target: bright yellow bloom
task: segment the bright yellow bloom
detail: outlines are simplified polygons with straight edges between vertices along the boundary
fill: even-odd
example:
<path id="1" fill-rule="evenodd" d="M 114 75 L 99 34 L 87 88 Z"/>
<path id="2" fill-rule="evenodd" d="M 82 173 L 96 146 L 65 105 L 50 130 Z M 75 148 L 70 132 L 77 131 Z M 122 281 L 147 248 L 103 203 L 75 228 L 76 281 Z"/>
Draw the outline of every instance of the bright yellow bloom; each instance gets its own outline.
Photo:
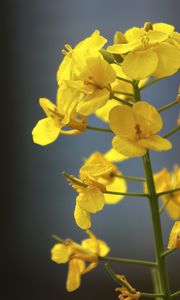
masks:
<path id="1" fill-rule="evenodd" d="M 126 183 L 124 179 L 120 177 L 122 176 L 122 174 L 118 169 L 112 162 L 108 161 L 102 153 L 98 152 L 94 152 L 85 162 L 83 166 L 80 169 L 80 179 L 87 178 L 87 177 L 101 184 L 106 187 L 106 190 L 112 191 L 121 192 L 125 193 L 127 189 Z M 106 205 L 107 204 L 114 204 L 118 202 L 124 198 L 124 196 L 118 195 L 113 195 L 105 194 L 104 196 Z"/>
<path id="2" fill-rule="evenodd" d="M 81 133 L 82 132 L 86 129 L 86 122 L 85 118 L 80 119 L 79 120 L 75 114 L 71 114 L 71 117 L 67 123 L 63 122 L 65 117 L 62 108 L 58 107 L 55 105 L 49 100 L 45 98 L 41 98 L 39 101 L 40 105 L 44 111 L 47 116 L 47 117 L 39 121 L 34 128 L 32 132 L 33 138 L 34 143 L 44 146 L 55 141 L 60 134 L 72 135 Z M 66 131 L 62 131 L 62 127 L 66 126 L 75 130 Z"/>
<path id="3" fill-rule="evenodd" d="M 124 155 L 121 154 L 113 148 L 112 148 L 108 150 L 104 155 L 106 159 L 112 162 L 116 162 L 115 163 L 123 161 L 127 159 L 128 159 L 128 157 Z"/>
<path id="4" fill-rule="evenodd" d="M 149 149 L 151 150 L 162 151 L 171 149 L 172 145 L 169 141 L 155 134 L 161 130 L 163 125 L 162 119 L 160 115 L 155 108 L 151 105 L 145 102 L 141 101 L 136 103 L 132 107 L 122 106 L 118 106 L 113 108 L 110 113 L 110 126 L 113 131 L 116 135 L 113 139 L 112 144 L 114 149 L 123 155 L 130 157 L 143 156 Z"/>
<path id="5" fill-rule="evenodd" d="M 171 250 L 171 249 L 180 248 L 180 221 L 177 221 L 173 226 L 170 233 L 169 239 L 168 246 L 167 248 Z"/>
<path id="6" fill-rule="evenodd" d="M 79 179 L 72 175 L 68 176 L 68 181 L 70 181 L 70 185 L 78 192 L 78 196 L 76 198 L 76 204 L 74 212 L 74 216 L 76 223 L 81 229 L 86 230 L 90 228 L 91 226 L 91 214 L 94 214 L 102 210 L 104 206 L 105 202 L 105 198 L 103 193 L 106 191 L 106 187 L 104 185 L 97 182 L 89 177 L 84 177 Z"/>
<path id="7" fill-rule="evenodd" d="M 81 281 L 81 276 L 87 273 L 95 268 L 99 262 L 99 258 L 107 255 L 110 249 L 104 241 L 97 239 L 95 235 L 91 231 L 87 231 L 89 238 L 81 242 L 81 244 L 78 244 L 69 239 L 65 240 L 64 243 L 59 243 L 55 244 L 51 250 L 51 258 L 54 262 L 58 264 L 69 263 L 67 279 L 66 284 L 66 289 L 70 292 L 74 291 L 79 288 Z M 86 265 L 87 262 L 90 265 Z"/>
<path id="8" fill-rule="evenodd" d="M 72 49 L 70 45 L 66 44 L 65 47 L 68 50 L 62 50 L 62 52 L 65 56 L 58 69 L 57 76 L 57 80 L 59 85 L 65 80 L 73 80 L 74 78 L 74 68 L 78 65 L 82 63 L 82 59 L 83 61 L 89 56 L 95 54 L 102 48 L 107 41 L 102 35 L 101 37 L 99 30 L 95 30 L 94 33 L 76 45 L 74 49 Z M 80 58 L 81 61 L 79 61 L 79 56 Z"/>
<path id="9" fill-rule="evenodd" d="M 110 85 L 116 78 L 116 74 L 112 67 L 106 62 L 101 54 L 97 52 L 97 54 L 93 56 L 83 57 L 83 61 L 79 60 L 79 65 L 76 65 L 75 71 L 75 79 L 71 80 L 67 80 L 62 83 L 58 96 L 58 107 L 62 106 L 64 110 L 68 120 L 73 111 L 80 114 L 84 116 L 88 116 L 93 113 L 98 109 L 105 105 L 110 98 L 111 94 L 111 89 Z"/>
<path id="10" fill-rule="evenodd" d="M 179 42 L 179 37 L 174 33 L 175 38 L 170 37 L 172 34 L 172 30 L 171 25 L 159 23 L 162 25 L 157 25 L 147 26 L 147 24 L 142 28 L 134 27 L 126 31 L 124 35 L 124 42 L 121 37 L 121 43 L 115 44 L 113 46 L 109 46 L 107 50 L 112 53 L 123 55 L 124 59 L 122 65 L 122 69 L 127 76 L 132 79 L 138 80 L 143 79 L 149 76 L 154 76 L 160 78 L 171 75 L 177 72 L 180 67 L 180 51 L 177 46 L 173 44 L 173 42 L 179 45 L 177 39 Z"/>
<path id="11" fill-rule="evenodd" d="M 163 169 L 159 172 L 155 174 L 154 173 L 154 178 L 156 190 L 157 193 L 174 189 L 180 187 L 180 169 L 177 165 L 171 173 L 165 168 Z M 180 191 L 175 192 L 159 196 L 164 203 L 167 203 L 166 208 L 167 211 L 170 217 L 174 220 L 176 220 L 180 218 Z"/>
<path id="12" fill-rule="evenodd" d="M 121 282 L 123 286 L 123 281 L 125 285 L 128 286 L 131 291 L 131 292 L 129 291 L 127 287 L 124 286 L 116 288 L 116 290 L 115 291 L 120 293 L 118 297 L 119 299 L 120 300 L 136 300 L 140 299 L 141 295 L 139 291 L 138 293 L 130 284 L 127 280 L 125 276 L 123 275 L 118 275 L 120 274 L 116 275 L 117 279 L 119 279 Z"/>

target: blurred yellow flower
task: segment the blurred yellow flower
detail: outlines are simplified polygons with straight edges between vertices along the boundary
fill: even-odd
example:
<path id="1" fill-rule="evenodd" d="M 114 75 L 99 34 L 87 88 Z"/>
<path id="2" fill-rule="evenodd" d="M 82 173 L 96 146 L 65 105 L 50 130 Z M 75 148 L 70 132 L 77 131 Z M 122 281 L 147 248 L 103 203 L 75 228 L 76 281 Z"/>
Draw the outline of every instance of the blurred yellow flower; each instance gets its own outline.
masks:
<path id="1" fill-rule="evenodd" d="M 79 288 L 81 281 L 81 276 L 87 273 L 95 268 L 98 264 L 99 258 L 107 255 L 110 249 L 106 243 L 102 240 L 98 240 L 94 234 L 90 231 L 86 231 L 89 237 L 88 239 L 84 240 L 79 244 L 69 239 L 65 240 L 63 244 L 59 242 L 55 244 L 51 250 L 51 258 L 54 262 L 58 264 L 69 263 L 68 269 L 68 273 L 67 277 L 66 286 L 67 291 L 70 292 L 74 291 Z M 87 262 L 90 265 L 86 265 Z"/>
<path id="2" fill-rule="evenodd" d="M 180 187 L 180 169 L 177 165 L 171 173 L 165 168 L 163 169 L 159 172 L 154 174 L 154 178 L 156 190 L 157 193 L 159 193 Z M 161 194 L 160 198 L 165 204 L 166 202 L 166 209 L 170 217 L 174 220 L 176 220 L 180 218 L 180 191 L 176 191 L 168 194 L 162 195 Z"/>
<path id="3" fill-rule="evenodd" d="M 90 178 L 106 187 L 106 190 L 112 191 L 121 192 L 125 193 L 127 190 L 126 181 L 122 178 L 122 174 L 114 164 L 106 159 L 106 157 L 101 153 L 97 151 L 97 152 L 92 153 L 89 158 L 86 159 L 84 164 L 80 169 L 80 177 L 81 179 L 86 178 Z M 124 198 L 124 196 L 120 195 L 114 195 L 104 194 L 105 202 L 107 204 L 114 204 L 118 202 Z"/>
<path id="4" fill-rule="evenodd" d="M 155 134 L 161 130 L 163 125 L 162 119 L 160 115 L 155 108 L 151 105 L 143 101 L 135 103 L 132 107 L 122 106 L 117 106 L 112 109 L 109 116 L 110 120 L 110 126 L 113 131 L 116 135 L 113 139 L 112 144 L 114 149 L 123 155 L 130 157 L 143 156 L 149 149 L 151 150 L 162 151 L 171 149 L 172 145 L 169 141 Z"/>
<path id="5" fill-rule="evenodd" d="M 180 52 L 178 47 L 179 43 L 179 37 L 176 33 L 172 34 L 174 28 L 171 25 L 163 23 L 158 23 L 159 25 L 155 24 L 151 26 L 147 26 L 146 22 L 144 28 L 133 27 L 126 31 L 124 35 L 124 41 L 121 34 L 121 42 L 108 47 L 107 50 L 112 53 L 123 55 L 124 59 L 122 65 L 122 69 L 127 76 L 132 79 L 137 80 L 143 79 L 149 76 L 154 76 L 160 78 L 171 75 L 177 72 L 180 66 Z"/>
<path id="6" fill-rule="evenodd" d="M 34 128 L 32 132 L 33 138 L 34 143 L 44 146 L 55 141 L 60 134 L 72 135 L 81 133 L 82 132 L 86 129 L 86 119 L 84 118 L 79 119 L 77 118 L 77 114 L 71 114 L 67 123 L 64 122 L 65 115 L 62 107 L 59 107 L 55 105 L 49 100 L 45 98 L 41 98 L 39 101 L 40 105 L 44 111 L 47 116 L 47 117 L 39 121 L 38 122 Z M 62 127 L 66 126 L 75 130 L 66 131 L 62 131 Z"/>
<path id="7" fill-rule="evenodd" d="M 167 248 L 171 250 L 171 249 L 180 248 L 180 221 L 177 221 L 173 226 L 170 233 L 169 239 L 168 246 Z"/>

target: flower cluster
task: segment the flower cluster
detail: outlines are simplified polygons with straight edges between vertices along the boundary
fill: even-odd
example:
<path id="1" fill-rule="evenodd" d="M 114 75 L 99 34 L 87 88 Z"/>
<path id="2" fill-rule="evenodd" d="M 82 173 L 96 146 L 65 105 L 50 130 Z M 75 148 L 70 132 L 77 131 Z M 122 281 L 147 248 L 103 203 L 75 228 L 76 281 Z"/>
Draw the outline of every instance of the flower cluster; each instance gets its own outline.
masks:
<path id="1" fill-rule="evenodd" d="M 163 251 L 163 244 L 160 215 L 165 208 L 172 220 L 178 220 L 180 216 L 180 169 L 177 165 L 171 173 L 165 168 L 153 175 L 149 154 L 149 151 L 166 151 L 171 149 L 173 145 L 167 138 L 180 129 L 180 123 L 178 118 L 178 126 L 164 136 L 158 135 L 163 127 L 162 111 L 180 103 L 180 87 L 175 100 L 159 109 L 141 99 L 141 91 L 161 79 L 174 74 L 180 70 L 180 33 L 176 32 L 174 26 L 167 24 L 146 22 L 142 28 L 136 27 L 130 28 L 124 33 L 117 31 L 114 36 L 114 45 L 107 46 L 107 39 L 101 35 L 100 31 L 96 30 L 73 48 L 67 43 L 62 51 L 64 57 L 57 71 L 57 89 L 56 104 L 45 98 L 38 100 L 46 116 L 37 123 L 32 132 L 34 143 L 44 146 L 53 142 L 61 135 L 77 135 L 89 130 L 103 131 L 114 135 L 112 139 L 112 148 L 104 154 L 99 151 L 92 152 L 80 168 L 78 177 L 63 172 L 72 188 L 77 192 L 74 214 L 74 218 L 77 225 L 88 234 L 89 238 L 78 244 L 70 239 L 62 240 L 56 236 L 57 242 L 51 250 L 51 259 L 58 264 L 68 263 L 68 273 L 66 285 L 67 290 L 71 292 L 79 288 L 82 276 L 95 268 L 100 260 L 111 261 L 120 261 L 145 265 L 153 267 L 157 273 L 158 283 L 155 284 L 160 295 L 138 292 L 131 286 L 123 275 L 117 275 L 109 270 L 111 277 L 120 283 L 120 287 L 115 290 L 119 292 L 118 299 L 123 300 L 137 300 L 143 295 L 154 298 L 169 296 L 166 272 L 164 256 L 169 252 L 180 247 L 180 221 L 176 222 L 171 231 L 168 244 L 168 251 Z M 106 256 L 110 250 L 105 242 L 97 239 L 89 229 L 92 225 L 91 215 L 102 211 L 105 205 L 114 205 L 119 203 L 125 196 L 142 197 L 148 198 L 150 204 L 155 236 L 157 262 L 151 262 L 114 258 Z M 130 159 L 135 157 L 142 157 L 144 166 L 145 178 L 141 178 L 123 175 L 115 163 Z M 145 188 L 145 193 L 127 193 L 128 187 L 125 179 L 144 182 Z M 91 126 L 88 117 L 93 114 L 108 124 L 108 128 L 102 128 Z M 159 210 L 158 200 L 159 196 L 163 203 Z"/>

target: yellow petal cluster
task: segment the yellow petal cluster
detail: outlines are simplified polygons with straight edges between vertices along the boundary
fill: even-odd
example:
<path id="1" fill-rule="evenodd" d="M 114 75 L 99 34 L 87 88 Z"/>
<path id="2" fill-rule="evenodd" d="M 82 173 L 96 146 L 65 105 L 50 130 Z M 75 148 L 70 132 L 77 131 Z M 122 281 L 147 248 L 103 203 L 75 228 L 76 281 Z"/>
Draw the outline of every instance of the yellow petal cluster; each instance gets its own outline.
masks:
<path id="1" fill-rule="evenodd" d="M 87 117 L 106 104 L 110 97 L 110 85 L 116 78 L 116 73 L 108 62 L 102 56 L 99 51 L 103 46 L 107 40 L 100 35 L 99 31 L 96 30 L 92 35 L 80 43 L 73 49 L 68 44 L 66 47 L 69 51 L 65 53 L 65 57 L 58 70 L 57 75 L 57 79 L 60 89 L 58 96 L 58 105 L 63 107 L 68 121 L 68 119 L 73 111 Z"/>
<path id="2" fill-rule="evenodd" d="M 180 187 L 180 170 L 179 166 L 175 166 L 173 171 L 171 172 L 168 171 L 167 168 L 163 168 L 160 172 L 154 174 L 154 178 L 156 190 L 157 193 L 162 193 L 160 192 L 171 190 Z M 176 220 L 180 218 L 180 190 L 175 192 L 163 195 L 160 196 L 160 198 L 165 204 L 166 202 L 166 208 L 167 212 L 172 219 Z"/>
<path id="3" fill-rule="evenodd" d="M 173 226 L 170 233 L 168 245 L 168 249 L 171 250 L 176 248 L 180 248 L 180 221 L 177 221 Z"/>
<path id="4" fill-rule="evenodd" d="M 65 240 L 64 243 L 56 243 L 51 250 L 51 258 L 55 263 L 59 264 L 68 263 L 68 273 L 67 277 L 66 286 L 67 291 L 72 292 L 79 288 L 81 281 L 81 275 L 85 274 L 94 269 L 97 265 L 99 261 L 99 257 L 106 256 L 110 250 L 108 246 L 104 241 L 97 239 L 95 235 L 91 231 L 87 231 L 89 238 L 83 241 L 79 244 L 69 239 Z"/>
<path id="5" fill-rule="evenodd" d="M 123 155 L 130 157 L 142 156 L 149 150 L 163 151 L 171 149 L 172 145 L 169 141 L 155 134 L 162 129 L 163 124 L 162 119 L 160 115 L 154 107 L 146 102 L 142 101 L 136 103 L 132 107 L 122 106 L 117 106 L 112 109 L 109 116 L 110 122 L 110 126 L 116 136 L 114 137 L 112 142 L 113 148 Z"/>
<path id="6" fill-rule="evenodd" d="M 68 122 L 64 122 L 65 116 L 64 111 L 63 113 L 62 107 L 59 107 L 54 104 L 49 100 L 45 98 L 40 98 L 39 102 L 47 117 L 42 119 L 37 123 L 32 132 L 33 139 L 34 143 L 38 144 L 42 146 L 46 145 L 55 141 L 60 134 L 72 135 L 81 133 L 82 132 L 86 129 L 86 119 L 84 118 L 78 119 L 77 114 L 72 115 Z M 66 126 L 72 129 L 74 129 L 69 131 L 64 131 L 61 129 L 65 126 Z"/>
<path id="7" fill-rule="evenodd" d="M 121 37 L 116 44 L 107 48 L 109 52 L 122 55 L 124 58 L 122 65 L 122 69 L 127 76 L 132 79 L 137 80 L 143 79 L 149 76 L 154 76 L 158 78 L 169 76 L 177 72 L 180 67 L 180 40 L 179 33 L 175 32 L 173 26 L 168 24 L 163 23 L 149 24 L 145 23 L 144 28 L 135 27 L 131 28 L 124 33 L 124 36 L 121 32 L 118 36 Z"/>
<path id="8" fill-rule="evenodd" d="M 69 184 L 78 192 L 78 196 L 76 198 L 76 204 L 74 212 L 74 216 L 76 223 L 81 229 L 86 230 L 90 228 L 91 226 L 91 214 L 94 214 L 102 210 L 104 206 L 105 202 L 104 192 L 106 191 L 106 187 L 102 184 L 97 182 L 98 181 L 93 180 L 89 177 L 83 178 L 85 177 L 79 179 L 72 175 L 70 175 L 68 180 L 72 183 Z"/>
<path id="9" fill-rule="evenodd" d="M 126 183 L 124 179 L 122 178 L 122 174 L 114 164 L 110 161 L 101 153 L 97 151 L 93 153 L 92 153 L 89 158 L 86 159 L 84 164 L 80 169 L 80 176 L 82 179 L 88 177 L 101 184 L 105 186 L 107 191 L 112 191 L 121 192 L 125 193 L 127 189 Z M 113 195 L 105 194 L 104 196 L 106 205 L 107 204 L 114 204 L 118 202 L 124 198 L 124 196 L 117 195 Z"/>

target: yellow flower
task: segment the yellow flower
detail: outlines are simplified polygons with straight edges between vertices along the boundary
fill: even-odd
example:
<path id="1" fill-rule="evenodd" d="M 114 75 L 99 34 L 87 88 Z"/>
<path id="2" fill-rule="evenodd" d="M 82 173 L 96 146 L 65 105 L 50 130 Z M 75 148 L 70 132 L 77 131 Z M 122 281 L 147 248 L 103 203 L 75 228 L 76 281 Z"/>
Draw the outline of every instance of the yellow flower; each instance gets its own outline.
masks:
<path id="1" fill-rule="evenodd" d="M 112 148 L 108 150 L 104 155 L 106 159 L 112 162 L 116 162 L 115 163 L 123 161 L 127 159 L 128 159 L 128 157 L 124 155 L 121 154 L 113 148 Z"/>
<path id="2" fill-rule="evenodd" d="M 61 84 L 58 96 L 58 107 L 62 106 L 64 110 L 68 120 L 73 111 L 80 114 L 84 116 L 88 116 L 93 113 L 98 109 L 105 105 L 110 98 L 111 93 L 111 89 L 110 85 L 116 78 L 116 74 L 112 67 L 105 61 L 100 53 L 95 54 L 97 55 L 91 56 L 83 57 L 83 61 L 79 60 L 79 65 L 76 65 L 75 71 L 75 79 L 71 80 L 66 80 Z"/>
<path id="3" fill-rule="evenodd" d="M 78 244 L 68 239 L 63 242 L 65 243 L 59 243 L 55 244 L 51 250 L 51 258 L 54 262 L 58 264 L 69 263 L 68 269 L 68 273 L 67 277 L 66 286 L 67 291 L 72 292 L 79 288 L 81 281 L 81 276 L 87 273 L 95 268 L 98 264 L 99 258 L 107 255 L 110 249 L 104 241 L 97 239 L 95 235 L 91 231 L 87 231 L 89 238 L 81 242 L 81 244 Z M 89 265 L 85 264 L 89 263 Z"/>
<path id="4" fill-rule="evenodd" d="M 145 102 L 141 101 L 136 103 L 132 107 L 122 106 L 117 106 L 112 109 L 109 116 L 110 120 L 110 126 L 113 131 L 116 135 L 113 139 L 112 144 L 114 149 L 123 155 L 130 157 L 142 156 L 146 153 L 148 149 L 159 151 L 168 150 L 172 147 L 171 143 L 167 140 L 155 134 L 162 129 L 163 123 L 160 115 L 154 107 L 149 104 Z"/>
<path id="5" fill-rule="evenodd" d="M 108 161 L 102 153 L 98 152 L 94 152 L 85 162 L 84 164 L 80 169 L 80 177 L 81 179 L 86 178 L 90 178 L 106 187 L 106 190 L 112 191 L 121 192 L 125 193 L 127 189 L 126 183 L 124 179 L 120 177 L 123 175 L 122 174 L 118 169 L 112 162 Z M 124 198 L 124 196 L 118 195 L 113 195 L 105 194 L 104 196 L 106 205 L 107 204 L 114 204 L 118 202 Z"/>
<path id="6" fill-rule="evenodd" d="M 155 174 L 154 173 L 154 178 L 156 190 L 157 193 L 173 189 L 180 187 L 180 169 L 177 165 L 171 173 L 165 168 L 163 169 L 159 172 Z M 167 203 L 166 208 L 167 211 L 170 217 L 174 220 L 176 220 L 180 218 L 180 190 L 169 194 L 161 195 L 160 198 L 164 203 Z"/>
<path id="7" fill-rule="evenodd" d="M 170 233 L 169 239 L 168 246 L 167 248 L 171 250 L 171 249 L 180 248 L 180 221 L 177 221 L 173 226 Z"/>
<path id="8" fill-rule="evenodd" d="M 39 121 L 34 128 L 32 132 L 33 138 L 34 143 L 44 146 L 55 141 L 60 134 L 72 135 L 80 133 L 86 129 L 86 122 L 85 118 L 79 119 L 78 119 L 76 115 L 71 113 L 71 115 L 69 118 L 68 123 L 64 122 L 65 116 L 62 107 L 58 107 L 55 105 L 49 100 L 45 98 L 41 98 L 39 101 L 42 108 L 47 116 L 47 117 Z M 70 128 L 75 129 L 73 130 L 67 131 L 63 131 L 61 127 L 67 126 Z"/>
<path id="9" fill-rule="evenodd" d="M 68 179 L 69 182 L 70 180 L 70 185 L 78 192 L 78 196 L 76 198 L 76 204 L 74 212 L 74 216 L 76 223 L 81 229 L 86 230 L 90 228 L 91 226 L 91 214 L 94 214 L 102 210 L 104 206 L 105 202 L 105 198 L 103 193 L 106 191 L 106 187 L 103 184 L 99 183 L 92 179 L 88 177 L 84 178 L 85 177 L 79 179 L 72 175 L 65 175 Z"/>
<path id="10" fill-rule="evenodd" d="M 76 64 L 82 63 L 83 58 L 87 57 L 87 55 L 92 55 L 93 53 L 97 53 L 104 45 L 107 41 L 102 35 L 101 37 L 99 30 L 95 30 L 94 33 L 76 45 L 74 49 L 73 50 L 69 44 L 64 45 L 67 50 L 62 50 L 62 52 L 65 56 L 63 60 L 58 69 L 57 76 L 57 80 L 59 85 L 65 80 L 69 80 L 73 79 L 73 74 L 74 64 L 76 67 Z M 81 62 L 78 61 L 79 57 L 80 55 L 80 58 Z"/>
<path id="11" fill-rule="evenodd" d="M 107 50 L 112 53 L 123 55 L 124 59 L 122 65 L 122 69 L 127 76 L 132 79 L 138 80 L 143 79 L 149 76 L 154 76 L 158 78 L 169 76 L 177 72 L 180 66 L 180 52 L 177 46 L 172 43 L 175 39 L 169 38 L 169 32 L 171 32 L 171 25 L 166 24 L 161 26 L 153 25 L 148 27 L 146 22 L 144 28 L 133 27 L 125 32 L 124 36 L 124 40 L 120 43 L 109 46 Z M 176 36 L 176 40 L 180 38 Z"/>

